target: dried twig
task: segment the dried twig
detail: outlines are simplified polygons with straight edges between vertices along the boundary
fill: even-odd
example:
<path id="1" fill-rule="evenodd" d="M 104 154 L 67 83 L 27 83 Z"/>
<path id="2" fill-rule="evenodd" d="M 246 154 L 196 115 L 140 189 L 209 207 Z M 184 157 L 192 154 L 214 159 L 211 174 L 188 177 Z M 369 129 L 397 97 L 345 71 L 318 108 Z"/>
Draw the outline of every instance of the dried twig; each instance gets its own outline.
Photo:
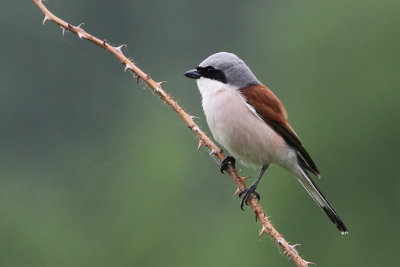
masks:
<path id="1" fill-rule="evenodd" d="M 215 155 L 219 160 L 223 160 L 225 156 L 222 150 L 217 147 L 204 133 L 193 120 L 194 117 L 188 114 L 163 90 L 161 86 L 163 82 L 156 82 L 147 74 L 140 69 L 128 58 L 124 55 L 122 49 L 125 45 L 121 45 L 117 47 L 108 44 L 106 40 L 102 40 L 86 32 L 83 28 L 84 23 L 74 26 L 59 18 L 49 11 L 43 4 L 43 0 L 32 0 L 40 9 L 44 14 L 43 25 L 48 21 L 52 21 L 61 27 L 63 35 L 67 31 L 77 34 L 80 39 L 86 39 L 110 52 L 120 60 L 125 67 L 125 71 L 129 69 L 135 75 L 137 80 L 141 79 L 164 101 L 180 116 L 192 131 L 196 134 L 199 139 L 198 150 L 203 146 L 207 147 L 210 151 L 210 155 Z M 277 230 L 273 227 L 266 214 L 254 198 L 250 198 L 248 202 L 254 211 L 262 226 L 259 236 L 266 233 L 283 249 L 284 253 L 288 255 L 298 266 L 307 266 L 311 263 L 306 261 L 297 253 L 296 245 L 290 245 Z M 238 188 L 234 196 L 241 190 L 246 188 L 245 180 L 249 177 L 240 177 L 236 171 L 231 166 L 227 171 L 233 178 Z"/>

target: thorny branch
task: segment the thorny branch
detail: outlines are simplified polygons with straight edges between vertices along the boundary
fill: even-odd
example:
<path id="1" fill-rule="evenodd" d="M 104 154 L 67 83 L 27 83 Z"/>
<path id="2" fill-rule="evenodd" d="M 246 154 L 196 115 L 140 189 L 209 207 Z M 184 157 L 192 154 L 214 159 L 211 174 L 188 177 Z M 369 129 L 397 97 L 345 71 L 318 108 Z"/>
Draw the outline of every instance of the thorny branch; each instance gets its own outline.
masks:
<path id="1" fill-rule="evenodd" d="M 223 160 L 225 156 L 222 150 L 217 147 L 204 133 L 193 120 L 194 117 L 188 114 L 163 90 L 161 86 L 163 82 L 156 82 L 147 74 L 140 69 L 128 58 L 123 54 L 122 49 L 125 45 L 115 47 L 107 43 L 107 40 L 102 40 L 86 32 L 83 28 L 84 23 L 74 26 L 59 18 L 49 11 L 44 5 L 42 0 L 32 0 L 44 14 L 43 25 L 48 21 L 52 21 L 61 27 L 63 35 L 67 31 L 77 34 L 80 39 L 85 39 L 97 45 L 110 52 L 120 60 L 125 67 L 125 71 L 129 69 L 135 75 L 137 80 L 141 79 L 164 101 L 180 116 L 191 130 L 196 134 L 199 139 L 198 150 L 203 146 L 207 147 L 210 151 L 210 155 L 216 156 L 219 160 Z M 277 245 L 283 249 L 284 254 L 286 254 L 299 266 L 305 267 L 310 264 L 299 255 L 296 249 L 296 245 L 290 245 L 277 230 L 273 227 L 266 214 L 254 198 L 250 198 L 249 203 L 256 215 L 262 226 L 259 237 L 266 233 L 275 241 Z M 245 180 L 249 177 L 240 177 L 237 172 L 231 165 L 227 172 L 232 176 L 238 188 L 234 196 L 240 191 L 246 188 Z"/>

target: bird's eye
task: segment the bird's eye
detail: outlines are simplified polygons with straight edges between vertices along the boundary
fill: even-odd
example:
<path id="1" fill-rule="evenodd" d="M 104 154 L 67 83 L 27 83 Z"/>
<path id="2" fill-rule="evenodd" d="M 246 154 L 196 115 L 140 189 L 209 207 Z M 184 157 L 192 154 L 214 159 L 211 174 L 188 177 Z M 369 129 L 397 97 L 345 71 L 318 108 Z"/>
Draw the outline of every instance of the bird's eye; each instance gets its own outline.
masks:
<path id="1" fill-rule="evenodd" d="M 205 69 L 207 73 L 209 73 L 210 74 L 215 72 L 215 69 L 212 67 L 210 66 Z"/>

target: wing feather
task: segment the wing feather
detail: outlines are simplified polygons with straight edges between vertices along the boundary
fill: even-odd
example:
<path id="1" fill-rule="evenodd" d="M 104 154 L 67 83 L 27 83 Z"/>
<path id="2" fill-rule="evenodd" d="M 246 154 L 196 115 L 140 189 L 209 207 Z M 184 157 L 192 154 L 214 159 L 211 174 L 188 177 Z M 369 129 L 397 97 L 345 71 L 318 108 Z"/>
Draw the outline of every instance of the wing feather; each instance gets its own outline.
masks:
<path id="1" fill-rule="evenodd" d="M 316 165 L 309 154 L 306 150 L 291 126 L 290 125 L 287 119 L 287 111 L 281 102 L 273 93 L 273 92 L 264 85 L 260 84 L 239 89 L 241 93 L 245 98 L 248 104 L 254 108 L 258 115 L 284 139 L 289 145 L 297 150 L 300 163 L 307 169 L 316 175 L 321 176 Z"/>

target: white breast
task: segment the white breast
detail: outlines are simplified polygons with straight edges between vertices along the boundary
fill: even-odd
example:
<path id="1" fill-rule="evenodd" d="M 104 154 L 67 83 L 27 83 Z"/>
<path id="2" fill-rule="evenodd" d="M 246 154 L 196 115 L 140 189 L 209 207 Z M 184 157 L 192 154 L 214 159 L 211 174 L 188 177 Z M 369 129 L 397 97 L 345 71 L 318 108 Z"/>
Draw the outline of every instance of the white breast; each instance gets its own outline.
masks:
<path id="1" fill-rule="evenodd" d="M 287 169 L 295 162 L 297 162 L 297 157 L 295 151 L 289 147 L 283 139 L 257 115 L 254 109 L 248 105 L 243 97 L 237 89 L 223 83 L 209 79 L 201 78 L 196 81 L 202 96 L 202 103 L 203 107 L 209 127 L 215 139 L 222 145 L 237 159 L 241 160 L 244 164 L 252 166 L 260 166 L 269 163 L 275 163 Z"/>

